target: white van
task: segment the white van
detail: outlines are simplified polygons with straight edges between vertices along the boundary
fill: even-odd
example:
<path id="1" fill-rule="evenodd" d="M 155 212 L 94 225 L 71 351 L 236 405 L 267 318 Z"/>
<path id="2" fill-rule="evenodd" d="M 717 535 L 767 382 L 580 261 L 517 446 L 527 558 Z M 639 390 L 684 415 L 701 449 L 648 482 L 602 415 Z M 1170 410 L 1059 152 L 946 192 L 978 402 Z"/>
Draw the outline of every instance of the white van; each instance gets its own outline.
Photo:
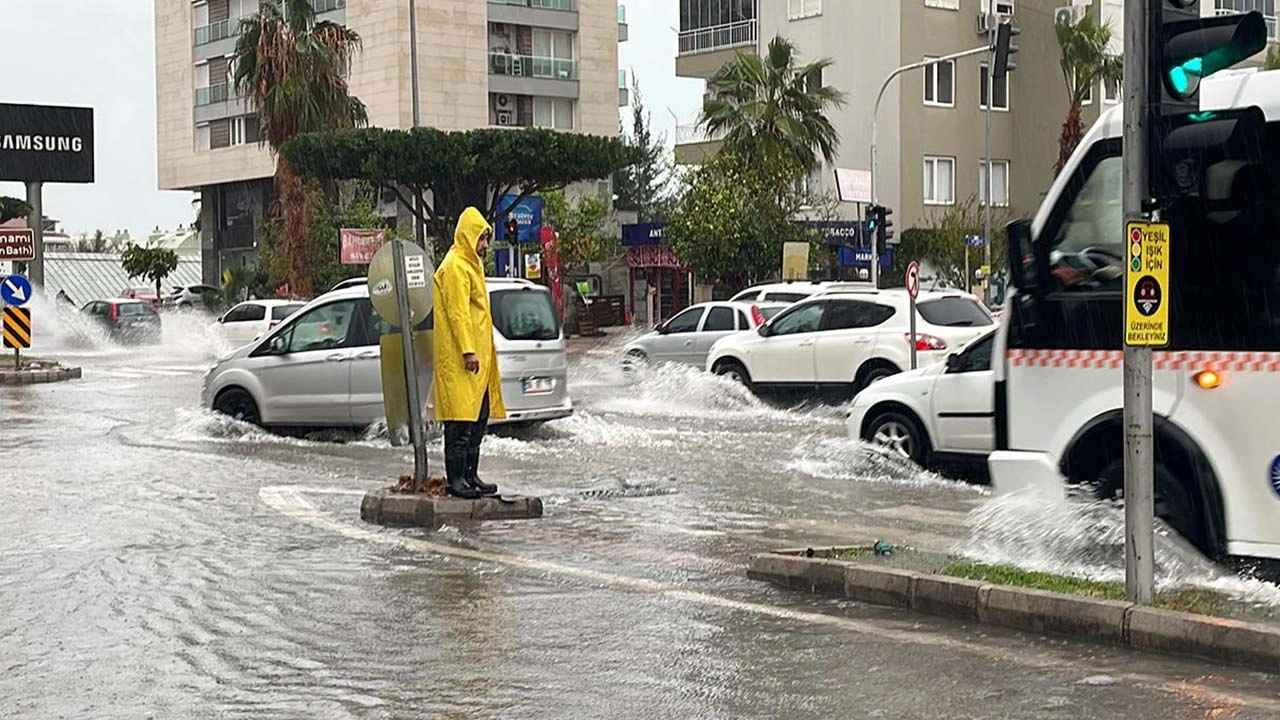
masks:
<path id="1" fill-rule="evenodd" d="M 1238 556 L 1280 559 L 1280 432 L 1266 418 L 1280 403 L 1280 174 L 1280 71 L 1206 79 L 1201 90 L 1201 108 L 1209 113 L 1197 129 L 1211 138 L 1198 142 L 1205 156 L 1178 168 L 1192 171 L 1186 187 L 1198 195 L 1173 199 L 1162 216 L 1171 225 L 1169 308 L 1171 345 L 1154 352 L 1153 404 L 1156 513 L 1209 557 Z M 1065 485 L 1079 485 L 1106 499 L 1123 493 L 1122 346 L 1127 246 L 1122 209 L 1122 108 L 1109 109 L 1089 131 L 1053 185 L 1033 220 L 1009 226 L 1009 266 L 1017 271 L 995 347 L 995 450 L 988 462 L 996 492 L 1033 488 L 1062 496 Z M 1231 108 L 1260 107 L 1266 121 L 1260 137 L 1248 136 L 1247 125 L 1225 112 Z"/>
<path id="2" fill-rule="evenodd" d="M 205 377 L 201 404 L 221 413 L 264 426 L 299 427 L 365 427 L 383 417 L 379 337 L 385 329 L 371 304 L 366 284 L 353 283 L 311 301 L 265 336 L 218 361 Z M 567 389 L 565 341 L 549 290 L 528 281 L 491 278 L 487 281 L 494 323 L 494 336 L 508 417 L 492 423 L 538 423 L 572 415 L 573 407 Z"/>

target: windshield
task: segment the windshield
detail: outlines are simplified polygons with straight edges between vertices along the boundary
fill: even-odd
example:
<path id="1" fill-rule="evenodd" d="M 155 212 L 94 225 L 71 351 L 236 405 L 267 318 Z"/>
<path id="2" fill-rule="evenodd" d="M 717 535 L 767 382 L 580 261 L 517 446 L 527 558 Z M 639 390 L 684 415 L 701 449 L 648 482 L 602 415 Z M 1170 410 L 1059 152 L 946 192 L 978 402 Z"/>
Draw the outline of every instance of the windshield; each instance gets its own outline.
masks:
<path id="1" fill-rule="evenodd" d="M 303 304 L 280 305 L 272 308 L 271 315 L 272 320 L 278 321 L 286 319 L 295 313 L 304 306 Z"/>
<path id="2" fill-rule="evenodd" d="M 535 290 L 515 289 L 491 292 L 491 308 L 495 328 L 501 335 L 509 340 L 553 340 L 558 338 L 560 333 L 559 321 L 556 315 L 549 293 Z"/>
<path id="3" fill-rule="evenodd" d="M 930 324 L 943 327 L 973 327 L 988 326 L 994 324 L 992 319 L 974 299 L 962 297 L 948 297 L 918 303 L 917 308 L 922 318 Z"/>

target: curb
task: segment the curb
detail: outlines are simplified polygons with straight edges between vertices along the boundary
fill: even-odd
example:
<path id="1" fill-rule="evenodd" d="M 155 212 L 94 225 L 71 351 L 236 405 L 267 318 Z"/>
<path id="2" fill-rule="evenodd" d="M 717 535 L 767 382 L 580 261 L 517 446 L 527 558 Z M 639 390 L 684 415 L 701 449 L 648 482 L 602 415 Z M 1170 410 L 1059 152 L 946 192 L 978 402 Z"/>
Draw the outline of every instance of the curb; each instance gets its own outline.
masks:
<path id="1" fill-rule="evenodd" d="M 473 521 L 535 519 L 543 517 L 543 504 L 539 497 L 512 496 L 501 499 L 491 496 L 473 500 L 432 496 L 423 494 L 413 495 L 393 492 L 383 489 L 367 492 L 362 499 L 360 511 L 363 521 L 381 525 L 438 528 L 444 524 Z"/>
<path id="2" fill-rule="evenodd" d="M 1040 633 L 1063 635 L 1153 652 L 1192 656 L 1280 675 L 1280 627 L 1135 605 L 1124 601 L 1105 600 L 861 564 L 856 562 L 804 556 L 807 550 L 788 550 L 752 555 L 746 575 L 792 589 L 914 610 L 919 612 Z"/>
<path id="3" fill-rule="evenodd" d="M 59 367 L 59 368 L 35 370 L 0 370 L 0 385 L 15 385 L 44 384 L 82 378 L 82 371 L 80 367 L 68 368 Z"/>

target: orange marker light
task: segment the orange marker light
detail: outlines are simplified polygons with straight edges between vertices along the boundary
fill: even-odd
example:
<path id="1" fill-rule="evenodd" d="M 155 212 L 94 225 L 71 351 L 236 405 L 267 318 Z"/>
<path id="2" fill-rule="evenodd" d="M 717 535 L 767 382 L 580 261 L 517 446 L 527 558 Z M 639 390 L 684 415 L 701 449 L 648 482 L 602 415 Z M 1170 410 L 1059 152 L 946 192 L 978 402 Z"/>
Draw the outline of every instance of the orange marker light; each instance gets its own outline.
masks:
<path id="1" fill-rule="evenodd" d="M 1220 386 L 1222 382 L 1222 378 L 1220 374 L 1212 370 L 1205 370 L 1197 373 L 1193 376 L 1195 382 L 1200 388 L 1208 390 L 1216 388 Z"/>

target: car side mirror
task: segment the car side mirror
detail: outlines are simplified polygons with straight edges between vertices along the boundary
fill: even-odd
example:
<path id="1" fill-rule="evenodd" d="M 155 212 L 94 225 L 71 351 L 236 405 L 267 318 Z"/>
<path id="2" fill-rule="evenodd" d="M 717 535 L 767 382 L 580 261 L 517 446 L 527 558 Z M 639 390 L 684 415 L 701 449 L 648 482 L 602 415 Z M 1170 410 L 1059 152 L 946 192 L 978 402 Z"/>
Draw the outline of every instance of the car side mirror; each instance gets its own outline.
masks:
<path id="1" fill-rule="evenodd" d="M 663 323 L 655 328 L 656 332 L 661 335 L 669 334 L 670 331 L 667 323 Z"/>
<path id="2" fill-rule="evenodd" d="M 954 373 L 962 371 L 964 368 L 963 356 L 959 353 L 954 353 L 947 356 L 946 361 L 947 373 Z"/>
<path id="3" fill-rule="evenodd" d="M 287 354 L 288 350 L 288 337 L 284 334 L 273 336 L 270 342 L 270 348 L 273 354 L 282 355 Z"/>
<path id="4" fill-rule="evenodd" d="M 759 326 L 757 333 L 762 337 L 770 337 L 772 334 L 769 324 Z"/>

